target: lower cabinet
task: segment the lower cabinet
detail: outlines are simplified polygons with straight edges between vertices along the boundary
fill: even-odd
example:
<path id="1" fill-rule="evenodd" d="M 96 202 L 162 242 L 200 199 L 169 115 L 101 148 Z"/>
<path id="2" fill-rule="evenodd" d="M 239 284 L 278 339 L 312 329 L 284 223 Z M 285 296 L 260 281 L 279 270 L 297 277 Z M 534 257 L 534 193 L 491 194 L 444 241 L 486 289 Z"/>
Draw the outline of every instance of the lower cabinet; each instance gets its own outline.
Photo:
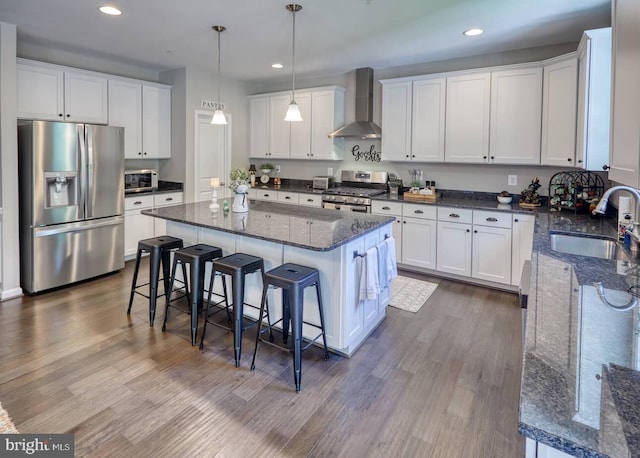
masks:
<path id="1" fill-rule="evenodd" d="M 531 214 L 514 214 L 512 217 L 512 261 L 511 284 L 519 287 L 520 279 L 524 262 L 531 259 L 533 244 L 533 238 L 535 223 L 535 215 Z"/>
<path id="2" fill-rule="evenodd" d="M 401 263 L 408 265 L 430 269 L 436 269 L 436 242 L 437 238 L 436 234 L 437 222 L 436 224 L 437 208 L 418 204 L 405 203 L 402 207 L 402 250 Z"/>
<path id="3" fill-rule="evenodd" d="M 471 276 L 471 249 L 472 247 L 471 224 L 459 223 L 444 221 L 437 221 L 437 270 L 443 272 L 469 277 Z"/>
<path id="4" fill-rule="evenodd" d="M 176 192 L 174 193 L 152 194 L 141 196 L 125 197 L 125 228 L 124 255 L 126 260 L 134 258 L 136 254 L 137 250 L 138 241 L 144 239 L 166 234 L 166 220 L 151 217 L 141 214 L 141 211 L 149 209 L 178 204 L 183 202 L 183 192 Z"/>
<path id="5" fill-rule="evenodd" d="M 472 239 L 472 267 L 471 272 L 473 278 L 500 283 L 511 284 L 511 229 L 497 227 L 479 226 L 474 225 Z"/>

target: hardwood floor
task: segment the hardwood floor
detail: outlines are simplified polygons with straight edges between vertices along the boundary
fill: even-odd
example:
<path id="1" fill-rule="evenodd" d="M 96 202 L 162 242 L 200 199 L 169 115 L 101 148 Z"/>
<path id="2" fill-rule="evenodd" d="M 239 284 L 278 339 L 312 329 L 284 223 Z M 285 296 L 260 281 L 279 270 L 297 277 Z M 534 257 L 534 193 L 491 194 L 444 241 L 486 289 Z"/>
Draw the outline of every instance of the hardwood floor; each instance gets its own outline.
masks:
<path id="1" fill-rule="evenodd" d="M 163 307 L 158 310 L 155 327 L 149 328 L 147 300 L 137 295 L 130 318 L 126 312 L 133 263 L 128 263 L 124 271 L 67 289 L 0 302 L 0 400 L 21 432 L 75 434 L 76 457 L 274 456 L 353 457 L 523 457 L 523 440 L 516 431 L 521 364 L 520 312 L 516 295 L 429 277 L 440 285 L 417 314 L 388 307 L 386 319 L 350 360 L 334 355 L 324 362 L 320 348 L 312 348 L 303 353 L 302 392 L 295 394 L 290 355 L 262 344 L 254 373 L 249 370 L 256 328 L 245 331 L 241 368 L 234 368 L 232 333 L 209 326 L 204 352 L 191 346 L 187 314 L 171 313 L 167 332 L 161 333 Z"/>

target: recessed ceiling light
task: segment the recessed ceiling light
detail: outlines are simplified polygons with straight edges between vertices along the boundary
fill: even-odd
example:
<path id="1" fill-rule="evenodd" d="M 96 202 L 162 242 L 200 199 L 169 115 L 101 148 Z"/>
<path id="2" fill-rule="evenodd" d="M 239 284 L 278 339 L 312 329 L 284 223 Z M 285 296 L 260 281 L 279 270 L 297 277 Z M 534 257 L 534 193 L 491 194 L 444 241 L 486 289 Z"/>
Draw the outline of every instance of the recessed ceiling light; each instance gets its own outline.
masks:
<path id="1" fill-rule="evenodd" d="M 484 33 L 484 30 L 479 28 L 472 28 L 463 32 L 463 35 L 468 36 L 476 36 L 481 34 Z"/>
<path id="2" fill-rule="evenodd" d="M 101 12 L 105 14 L 114 16 L 118 16 L 122 14 L 122 11 L 115 7 L 109 6 L 102 6 L 98 8 Z"/>
<path id="3" fill-rule="evenodd" d="M 277 69 L 281 69 L 283 68 L 283 64 L 279 63 L 274 63 L 273 65 L 272 63 L 272 68 Z"/>

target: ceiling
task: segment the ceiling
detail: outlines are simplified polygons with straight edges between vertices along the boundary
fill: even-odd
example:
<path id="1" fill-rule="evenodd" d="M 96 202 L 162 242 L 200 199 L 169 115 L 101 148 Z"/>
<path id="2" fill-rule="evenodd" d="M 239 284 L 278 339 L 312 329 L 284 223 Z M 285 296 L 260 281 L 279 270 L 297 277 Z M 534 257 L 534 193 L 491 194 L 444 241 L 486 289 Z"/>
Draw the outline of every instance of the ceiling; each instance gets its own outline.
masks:
<path id="1" fill-rule="evenodd" d="M 292 14 L 285 9 L 286 0 L 103 0 L 8 0 L 0 2 L 0 21 L 17 25 L 19 49 L 22 45 L 43 46 L 104 59 L 156 71 L 195 66 L 215 70 L 217 61 L 217 36 L 210 26 L 223 24 L 228 30 L 221 35 L 222 76 L 253 82 L 281 79 L 290 74 L 292 26 Z M 296 75 L 311 76 L 345 73 L 355 68 L 367 66 L 377 69 L 416 64 L 453 58 L 579 41 L 582 30 L 610 25 L 610 0 L 300 0 L 303 8 L 296 16 Z M 124 13 L 118 17 L 105 16 L 96 10 L 103 4 L 118 6 Z M 487 32 L 477 37 L 464 37 L 461 32 L 470 27 L 483 27 Z M 271 68 L 273 62 L 282 62 L 286 68 L 277 71 Z"/>

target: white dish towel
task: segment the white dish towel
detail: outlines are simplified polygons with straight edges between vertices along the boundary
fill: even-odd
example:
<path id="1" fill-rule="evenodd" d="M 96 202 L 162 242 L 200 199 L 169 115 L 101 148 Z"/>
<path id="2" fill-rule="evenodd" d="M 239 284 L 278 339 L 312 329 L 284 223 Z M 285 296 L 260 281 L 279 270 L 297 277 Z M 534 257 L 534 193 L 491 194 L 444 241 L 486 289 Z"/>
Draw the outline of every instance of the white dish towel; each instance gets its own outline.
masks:
<path id="1" fill-rule="evenodd" d="M 372 247 L 366 251 L 365 256 L 361 258 L 360 286 L 359 287 L 359 301 L 377 299 L 377 298 L 381 291 L 378 276 L 378 260 L 376 247 Z"/>
<path id="2" fill-rule="evenodd" d="M 395 278 L 398 276 L 397 271 L 397 267 L 395 245 L 395 239 L 392 237 L 388 237 L 383 243 L 387 243 L 387 254 L 386 269 L 387 279 L 389 283 L 393 278 Z"/>

